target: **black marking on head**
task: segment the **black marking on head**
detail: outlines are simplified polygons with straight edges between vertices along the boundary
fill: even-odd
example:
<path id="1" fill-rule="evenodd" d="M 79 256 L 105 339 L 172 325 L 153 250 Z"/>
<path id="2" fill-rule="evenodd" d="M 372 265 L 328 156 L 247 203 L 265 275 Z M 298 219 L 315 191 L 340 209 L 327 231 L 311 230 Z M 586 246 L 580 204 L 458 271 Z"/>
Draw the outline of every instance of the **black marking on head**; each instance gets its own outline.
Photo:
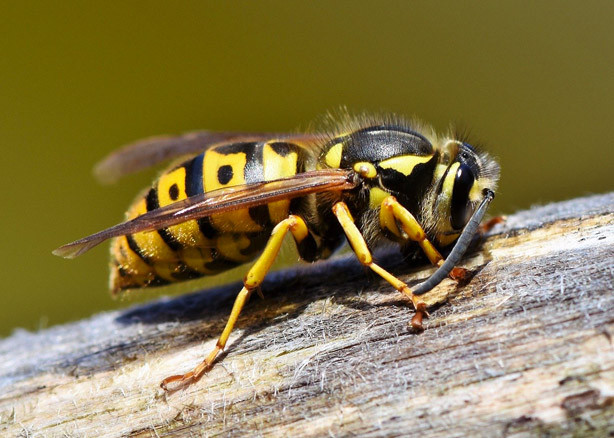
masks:
<path id="1" fill-rule="evenodd" d="M 203 193 L 203 164 L 204 152 L 195 157 L 191 160 L 185 165 L 186 171 L 185 181 L 186 193 L 187 197 L 198 195 Z"/>
<path id="2" fill-rule="evenodd" d="M 217 176 L 219 184 L 225 185 L 229 183 L 232 179 L 234 175 L 233 169 L 231 165 L 223 165 L 218 168 Z"/>
<path id="3" fill-rule="evenodd" d="M 480 167 L 478 161 L 478 156 L 476 152 L 473 147 L 466 143 L 463 143 L 459 146 L 459 150 L 455 161 L 459 162 L 468 166 L 477 180 L 480 176 Z"/>
<path id="4" fill-rule="evenodd" d="M 132 251 L 148 265 L 153 265 L 153 263 L 151 259 L 145 254 L 134 239 L 132 235 L 126 235 L 126 238 L 128 246 Z"/>
<path id="5" fill-rule="evenodd" d="M 439 196 L 443 190 L 443 185 L 445 181 L 451 167 L 452 166 L 448 166 L 444 172 L 438 183 L 437 187 L 435 191 L 435 196 L 439 198 Z"/>
<path id="6" fill-rule="evenodd" d="M 171 200 L 175 201 L 178 199 L 179 195 L 179 189 L 176 183 L 175 183 L 171 185 L 169 189 L 169 196 L 171 199 Z"/>

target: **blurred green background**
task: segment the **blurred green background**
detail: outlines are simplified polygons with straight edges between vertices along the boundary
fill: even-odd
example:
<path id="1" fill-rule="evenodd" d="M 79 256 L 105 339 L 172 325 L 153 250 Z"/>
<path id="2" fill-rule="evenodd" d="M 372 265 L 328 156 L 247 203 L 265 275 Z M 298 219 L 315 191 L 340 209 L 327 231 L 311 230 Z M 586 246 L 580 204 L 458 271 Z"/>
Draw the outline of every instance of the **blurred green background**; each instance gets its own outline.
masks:
<path id="1" fill-rule="evenodd" d="M 99 186 L 91 176 L 92 165 L 117 146 L 142 137 L 197 129 L 282 131 L 298 129 L 328 110 L 344 105 L 355 110 L 384 110 L 419 116 L 443 130 L 452 121 L 472 129 L 473 137 L 485 144 L 502 164 L 502 179 L 492 213 L 510 213 L 529 205 L 613 190 L 614 52 L 613 2 L 457 2 L 358 1 L 334 2 L 177 2 L 145 1 L 111 5 L 100 2 L 3 2 L 0 8 L 0 90 L 2 162 L 1 185 L 6 189 L 0 218 L 2 230 L 0 336 L 8 335 L 15 326 L 35 329 L 132 303 L 112 301 L 107 292 L 107 247 L 102 247 L 70 262 L 50 255 L 53 248 L 116 223 L 137 192 L 151 181 L 155 172 L 128 177 L 116 186 Z"/>

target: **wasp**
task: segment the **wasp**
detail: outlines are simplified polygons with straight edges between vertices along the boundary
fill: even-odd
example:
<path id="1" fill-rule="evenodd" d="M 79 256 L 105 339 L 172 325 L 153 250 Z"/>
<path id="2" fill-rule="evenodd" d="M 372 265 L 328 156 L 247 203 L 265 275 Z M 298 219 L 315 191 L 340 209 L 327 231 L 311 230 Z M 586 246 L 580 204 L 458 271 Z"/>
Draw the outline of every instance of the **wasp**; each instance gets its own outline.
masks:
<path id="1" fill-rule="evenodd" d="M 254 292 L 261 293 L 259 287 L 274 261 L 287 234 L 293 237 L 301 259 L 308 262 L 326 259 L 347 240 L 361 264 L 379 275 L 410 300 L 416 312 L 411 321 L 413 328 L 422 329 L 422 318 L 428 316 L 425 304 L 420 297 L 447 277 L 462 274 L 462 268 L 455 268 L 475 235 L 494 194 L 499 176 L 499 167 L 495 160 L 452 133 L 440 136 L 427 124 L 392 116 L 350 116 L 345 114 L 338 123 L 328 123 L 323 132 L 291 134 L 199 131 L 173 137 L 153 137 L 126 146 L 111 154 L 97 166 L 96 172 L 101 179 L 111 180 L 172 158 L 185 157 L 161 174 L 151 187 L 128 210 L 125 222 L 56 249 L 54 254 L 71 259 L 112 237 L 110 287 L 113 293 L 129 289 L 153 287 L 219 273 L 256 259 L 244 278 L 243 287 L 237 296 L 227 323 L 214 348 L 204 360 L 190 372 L 168 377 L 160 384 L 165 390 L 170 382 L 182 384 L 196 381 L 212 367 L 218 355 L 224 348 L 243 307 Z M 374 261 L 371 248 L 390 241 L 398 243 L 401 248 L 422 252 L 437 269 L 429 279 L 413 290 Z M 454 244 L 445 261 L 439 250 Z"/>

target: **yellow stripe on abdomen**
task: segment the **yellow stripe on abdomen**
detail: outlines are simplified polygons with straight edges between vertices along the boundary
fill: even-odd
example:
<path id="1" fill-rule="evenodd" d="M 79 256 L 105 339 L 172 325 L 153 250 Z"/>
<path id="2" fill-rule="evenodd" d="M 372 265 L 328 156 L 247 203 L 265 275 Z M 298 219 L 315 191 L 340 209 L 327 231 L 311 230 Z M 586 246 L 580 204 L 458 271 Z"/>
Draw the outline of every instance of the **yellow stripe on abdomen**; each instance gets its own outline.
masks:
<path id="1" fill-rule="evenodd" d="M 247 156 L 245 152 L 227 153 L 218 153 L 215 148 L 206 151 L 203 162 L 203 186 L 205 192 L 211 192 L 215 190 L 234 186 L 246 184 L 245 175 L 245 170 L 247 162 Z M 262 231 L 262 227 L 251 219 L 248 209 L 243 209 L 225 213 L 212 215 L 210 220 L 213 226 L 221 232 L 255 232 Z"/>
<path id="2" fill-rule="evenodd" d="M 187 198 L 185 183 L 186 179 L 186 168 L 182 166 L 170 172 L 161 175 L 157 184 L 157 190 L 159 206 L 162 207 Z M 211 246 L 213 241 L 205 238 L 200 231 L 199 226 L 196 220 L 191 220 L 180 224 L 171 226 L 167 228 L 168 231 L 175 240 L 184 247 L 198 247 Z"/>
<path id="3" fill-rule="evenodd" d="M 176 254 L 164 241 L 157 231 L 138 232 L 130 236 L 140 249 L 143 257 L 149 259 L 158 261 L 173 262 L 179 261 Z M 141 215 L 147 212 L 146 198 L 139 201 L 129 210 L 128 219 L 131 219 Z"/>
<path id="4" fill-rule="evenodd" d="M 205 275 L 212 275 L 252 260 L 264 246 L 270 230 L 277 223 L 288 217 L 291 200 L 284 200 L 267 205 L 219 214 L 171 226 L 158 230 L 137 233 L 116 239 L 112 246 L 112 290 L 117 291 L 125 289 L 160 285 Z M 267 180 L 273 180 L 294 175 L 299 171 L 301 149 L 299 145 L 277 141 L 266 143 L 241 143 L 216 146 L 174 168 L 163 173 L 148 192 L 134 203 L 127 213 L 127 220 L 132 219 L 156 208 L 164 207 L 202 193 L 209 193 L 219 189 Z"/>
<path id="5" fill-rule="evenodd" d="M 298 155 L 296 151 L 290 151 L 286 144 L 277 143 L 277 148 L 275 144 L 265 144 L 263 150 L 263 157 L 262 159 L 264 180 L 269 181 L 292 176 L 297 173 Z M 268 204 L 268 209 L 271 222 L 275 224 L 280 222 L 288 217 L 290 204 L 290 200 L 282 200 Z"/>

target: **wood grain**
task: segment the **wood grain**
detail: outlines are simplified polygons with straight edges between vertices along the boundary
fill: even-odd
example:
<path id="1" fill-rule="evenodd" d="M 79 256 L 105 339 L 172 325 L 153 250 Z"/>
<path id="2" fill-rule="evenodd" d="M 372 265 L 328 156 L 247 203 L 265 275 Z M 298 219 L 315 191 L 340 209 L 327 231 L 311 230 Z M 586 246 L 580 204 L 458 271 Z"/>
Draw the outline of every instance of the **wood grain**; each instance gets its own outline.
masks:
<path id="1" fill-rule="evenodd" d="M 222 360 L 197 384 L 166 394 L 158 386 L 163 377 L 191 369 L 212 348 L 230 310 L 238 284 L 155 302 L 128 310 L 98 314 L 89 319 L 33 333 L 20 330 L 0 342 L 0 436 L 214 436 L 218 435 L 307 436 L 395 436 L 413 434 L 424 436 L 510 436 L 545 435 L 606 436 L 614 432 L 614 192 L 540 207 L 510 215 L 506 224 L 495 227 L 480 247 L 463 260 L 475 275 L 465 286 L 446 280 L 427 297 L 433 308 L 424 333 L 413 333 L 408 326 L 412 313 L 398 293 L 382 281 L 369 275 L 348 255 L 324 263 L 275 273 L 264 285 L 265 300 L 252 299 L 240 320 Z M 395 253 L 383 253 L 379 260 L 413 286 L 434 271 L 428 267 L 407 268 Z"/>

